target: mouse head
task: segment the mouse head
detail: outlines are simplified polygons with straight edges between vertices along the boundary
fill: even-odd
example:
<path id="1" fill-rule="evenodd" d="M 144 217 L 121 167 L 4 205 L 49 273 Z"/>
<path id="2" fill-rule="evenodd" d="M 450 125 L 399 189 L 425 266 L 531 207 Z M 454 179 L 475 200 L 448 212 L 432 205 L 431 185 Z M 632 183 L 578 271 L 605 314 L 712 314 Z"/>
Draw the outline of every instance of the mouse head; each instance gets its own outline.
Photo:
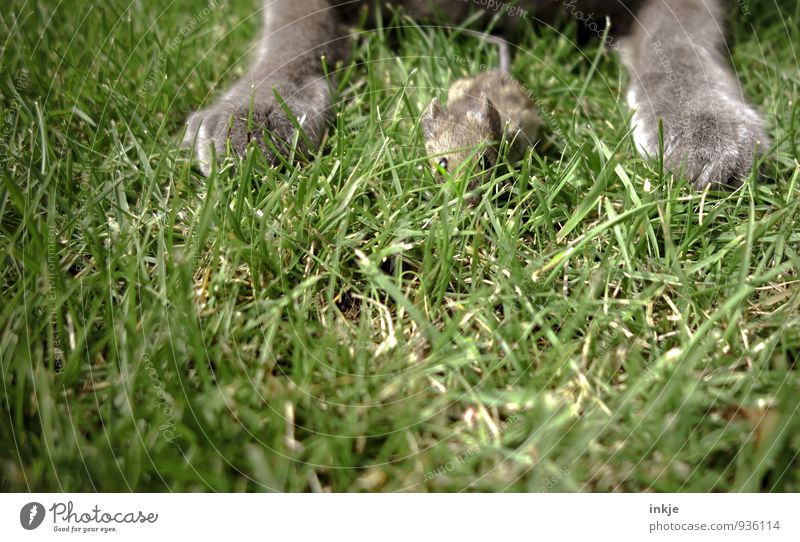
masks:
<path id="1" fill-rule="evenodd" d="M 473 172 L 470 189 L 479 183 L 487 170 L 495 164 L 497 157 L 497 151 L 494 145 L 498 142 L 502 133 L 498 111 L 486 95 L 482 94 L 477 98 L 460 99 L 457 110 L 448 111 L 435 97 L 421 117 L 421 127 L 434 170 L 440 168 L 452 175 L 458 175 L 466 171 Z"/>

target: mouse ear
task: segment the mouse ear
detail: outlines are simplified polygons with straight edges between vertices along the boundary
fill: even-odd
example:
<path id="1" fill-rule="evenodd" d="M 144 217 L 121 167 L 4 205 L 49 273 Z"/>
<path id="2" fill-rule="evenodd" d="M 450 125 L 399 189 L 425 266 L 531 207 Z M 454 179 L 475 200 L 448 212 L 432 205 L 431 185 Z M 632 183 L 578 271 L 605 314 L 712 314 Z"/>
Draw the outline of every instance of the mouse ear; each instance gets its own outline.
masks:
<path id="1" fill-rule="evenodd" d="M 434 98 L 422 115 L 420 124 L 422 129 L 423 135 L 426 139 L 432 138 L 435 130 L 435 126 L 443 119 L 446 113 L 438 98 Z"/>
<path id="2" fill-rule="evenodd" d="M 479 98 L 475 102 L 475 107 L 468 112 L 477 122 L 488 122 L 490 128 L 493 134 L 501 134 L 501 125 L 499 113 L 490 98 L 485 93 L 481 93 Z"/>

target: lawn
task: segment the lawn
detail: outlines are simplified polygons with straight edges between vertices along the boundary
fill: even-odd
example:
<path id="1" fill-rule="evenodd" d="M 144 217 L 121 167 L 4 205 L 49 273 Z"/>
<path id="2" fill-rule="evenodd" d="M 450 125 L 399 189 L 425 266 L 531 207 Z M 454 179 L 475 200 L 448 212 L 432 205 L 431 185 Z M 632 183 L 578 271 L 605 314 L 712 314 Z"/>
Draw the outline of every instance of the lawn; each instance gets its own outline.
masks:
<path id="1" fill-rule="evenodd" d="M 626 77 L 617 56 L 594 41 L 579 49 L 575 21 L 535 30 L 521 20 L 512 72 L 535 96 L 549 129 L 540 153 L 517 165 L 499 164 L 472 207 L 458 178 L 439 185 L 426 164 L 417 120 L 424 106 L 457 78 L 497 62 L 497 50 L 445 26 L 419 26 L 401 13 L 384 11 L 382 26 L 356 34 L 353 65 L 330 66 L 337 116 L 319 154 L 271 169 L 255 152 L 240 162 L 228 161 L 206 180 L 177 145 L 187 113 L 212 99 L 243 72 L 258 24 L 255 0 L 158 2 L 12 2 L 0 15 L 0 116 L 2 123 L 0 182 L 0 490 L 24 491 L 800 491 L 800 275 L 800 168 L 798 162 L 800 3 L 760 1 L 731 7 L 732 58 L 747 94 L 765 115 L 776 147 L 764 166 L 737 191 L 695 192 L 684 179 L 636 156 L 624 103 Z"/>

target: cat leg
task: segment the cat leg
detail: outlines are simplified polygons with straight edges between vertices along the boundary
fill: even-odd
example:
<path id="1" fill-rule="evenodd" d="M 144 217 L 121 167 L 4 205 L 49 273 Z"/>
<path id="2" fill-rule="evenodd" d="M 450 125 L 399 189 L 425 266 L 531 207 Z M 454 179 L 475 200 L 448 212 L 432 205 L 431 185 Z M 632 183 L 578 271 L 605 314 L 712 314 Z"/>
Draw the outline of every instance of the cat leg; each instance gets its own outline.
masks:
<path id="1" fill-rule="evenodd" d="M 213 153 L 224 155 L 228 143 L 237 155 L 242 155 L 250 142 L 256 141 L 269 158 L 275 159 L 265 141 L 268 136 L 279 151 L 283 152 L 296 135 L 296 128 L 273 93 L 277 91 L 301 126 L 306 137 L 300 137 L 300 148 L 306 152 L 309 146 L 317 146 L 330 120 L 332 100 L 323 72 L 321 57 L 326 56 L 329 65 L 346 55 L 349 45 L 337 13 L 327 0 L 267 0 L 263 7 L 263 31 L 248 73 L 210 106 L 194 113 L 188 118 L 183 144 L 194 149 L 204 175 L 210 174 Z"/>
<path id="2" fill-rule="evenodd" d="M 723 30 L 723 3 L 719 0 L 648 0 L 638 14 L 630 35 L 621 41 L 621 55 L 629 70 L 631 79 L 627 100 L 635 112 L 633 116 L 634 138 L 638 149 L 644 156 L 656 156 L 659 151 L 659 121 L 663 123 L 665 165 L 671 169 L 683 172 L 699 190 L 709 185 L 736 185 L 749 175 L 755 162 L 770 145 L 761 116 L 746 101 L 739 82 L 723 53 L 725 46 Z"/>

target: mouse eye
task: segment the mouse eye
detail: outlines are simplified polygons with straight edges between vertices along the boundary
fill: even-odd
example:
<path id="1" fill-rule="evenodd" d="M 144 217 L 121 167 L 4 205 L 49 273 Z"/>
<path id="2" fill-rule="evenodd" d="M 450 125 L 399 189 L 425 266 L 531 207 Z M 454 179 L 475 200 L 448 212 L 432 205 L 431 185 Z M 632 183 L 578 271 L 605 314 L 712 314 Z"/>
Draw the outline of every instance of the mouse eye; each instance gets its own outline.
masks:
<path id="1" fill-rule="evenodd" d="M 447 159 L 448 158 L 440 158 L 438 161 L 438 166 L 443 169 L 447 170 L 449 163 Z"/>
<path id="2" fill-rule="evenodd" d="M 487 170 L 491 168 L 492 164 L 491 165 L 491 160 L 488 156 L 484 155 L 480 158 L 480 166 L 483 170 Z"/>

